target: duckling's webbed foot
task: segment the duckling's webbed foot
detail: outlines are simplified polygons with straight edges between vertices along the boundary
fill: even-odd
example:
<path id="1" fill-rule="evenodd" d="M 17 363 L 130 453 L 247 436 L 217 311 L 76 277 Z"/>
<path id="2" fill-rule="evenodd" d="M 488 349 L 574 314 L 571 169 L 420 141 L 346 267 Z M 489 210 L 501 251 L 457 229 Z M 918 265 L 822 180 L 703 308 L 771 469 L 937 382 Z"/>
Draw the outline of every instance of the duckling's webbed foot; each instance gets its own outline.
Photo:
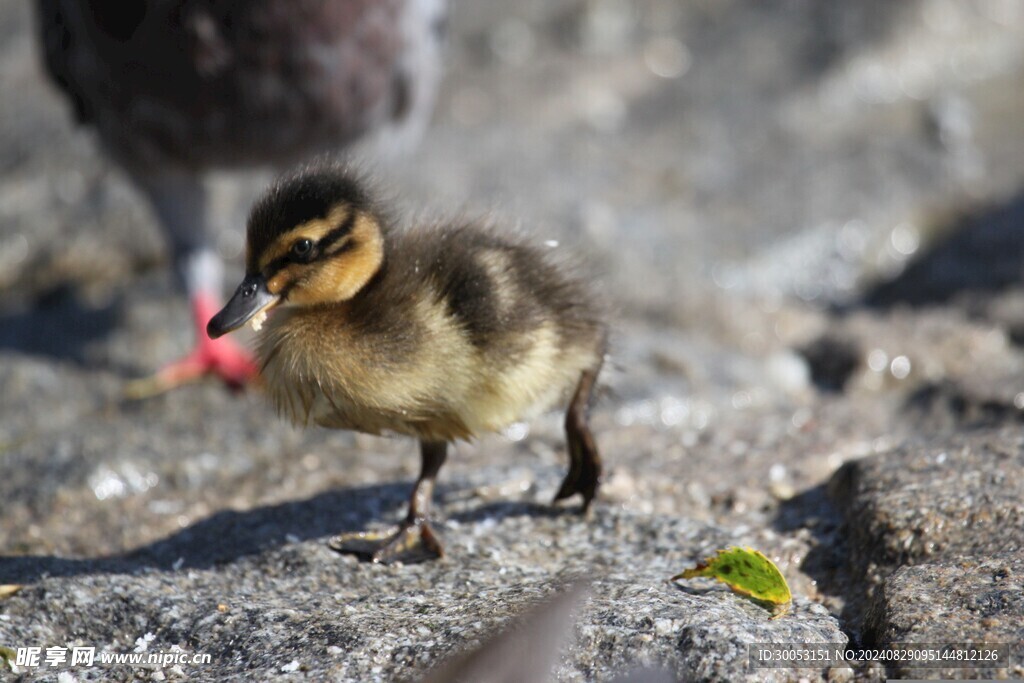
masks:
<path id="1" fill-rule="evenodd" d="M 381 532 L 368 531 L 339 534 L 329 541 L 329 547 L 341 553 L 354 555 L 371 562 L 385 564 L 401 563 L 410 564 L 436 559 L 443 556 L 443 546 L 427 520 L 423 519 L 406 519 L 401 524 Z"/>
<path id="2" fill-rule="evenodd" d="M 579 493 L 584 497 L 580 512 L 585 514 L 595 496 L 601 479 L 602 467 L 598 449 L 588 424 L 588 409 L 593 389 L 600 366 L 600 362 L 596 367 L 583 373 L 566 415 L 565 425 L 567 437 L 567 446 L 570 459 L 570 469 L 553 501 L 556 502 Z"/>
<path id="3" fill-rule="evenodd" d="M 352 554 L 376 563 L 389 564 L 399 562 L 409 564 L 443 557 L 443 546 L 428 520 L 436 476 L 446 458 L 447 444 L 443 442 L 421 442 L 421 474 L 413 489 L 406 518 L 397 526 L 381 532 L 364 531 L 339 534 L 328 541 L 329 547 L 341 553 Z"/>

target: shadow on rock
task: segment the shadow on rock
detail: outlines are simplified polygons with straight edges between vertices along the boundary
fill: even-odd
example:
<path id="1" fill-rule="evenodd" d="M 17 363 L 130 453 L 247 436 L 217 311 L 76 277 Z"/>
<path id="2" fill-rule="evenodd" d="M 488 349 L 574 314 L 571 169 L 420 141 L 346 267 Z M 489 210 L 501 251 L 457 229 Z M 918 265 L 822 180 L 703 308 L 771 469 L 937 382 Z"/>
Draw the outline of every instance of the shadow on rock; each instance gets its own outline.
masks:
<path id="1" fill-rule="evenodd" d="M 773 522 L 775 529 L 781 533 L 791 533 L 801 529 L 808 529 L 814 537 L 814 542 L 800 567 L 802 571 L 815 580 L 822 593 L 843 599 L 843 608 L 839 618 L 843 628 L 855 643 L 859 638 L 859 625 L 863 620 L 863 610 L 865 606 L 860 599 L 856 582 L 852 580 L 849 563 L 849 547 L 842 514 L 835 500 L 835 481 L 829 482 L 807 490 L 782 503 Z"/>
<path id="2" fill-rule="evenodd" d="M 322 493 L 306 500 L 261 507 L 246 511 L 221 511 L 170 536 L 126 553 L 108 557 L 75 559 L 50 556 L 28 556 L 0 557 L 0 584 L 32 583 L 45 577 L 65 577 L 95 574 L 130 574 L 148 570 L 208 569 L 291 543 L 330 536 L 341 531 L 359 530 L 376 521 L 392 522 L 392 509 L 401 505 L 408 496 L 410 486 L 407 482 L 351 488 Z"/>
<path id="3" fill-rule="evenodd" d="M 569 505 L 561 506 L 523 501 L 497 501 L 473 507 L 468 510 L 449 515 L 449 518 L 460 523 L 475 523 L 487 520 L 500 520 L 520 517 L 545 518 L 578 517 L 580 514 L 578 505 Z"/>
<path id="4" fill-rule="evenodd" d="M 867 291 L 862 301 L 869 307 L 886 309 L 897 305 L 924 306 L 947 302 L 962 293 L 981 295 L 998 291 L 1021 283 L 1024 272 L 1024 232 L 1019 228 L 1024 221 L 1024 192 L 1020 192 L 1007 202 L 962 214 L 952 220 L 947 229 L 939 228 L 947 237 L 921 251 L 900 275 Z"/>
<path id="5" fill-rule="evenodd" d="M 950 433 L 992 428 L 1024 422 L 1024 414 L 1012 401 L 973 395 L 955 382 L 947 380 L 925 383 L 908 396 L 903 407 L 903 412 L 913 421 L 920 432 L 930 434 Z"/>
<path id="6" fill-rule="evenodd" d="M 844 339 L 832 333 L 827 333 L 796 351 L 806 360 L 811 373 L 811 379 L 817 389 L 824 393 L 842 393 L 849 379 L 859 367 L 864 353 L 853 341 Z"/>
<path id="7" fill-rule="evenodd" d="M 88 365 L 87 348 L 91 343 L 104 339 L 120 324 L 120 301 L 114 300 L 100 307 L 87 307 L 76 295 L 71 284 L 65 283 L 55 286 L 38 298 L 31 307 L 21 310 L 0 312 L 0 351 L 11 350 L 27 354 L 69 360 L 80 365 Z"/>

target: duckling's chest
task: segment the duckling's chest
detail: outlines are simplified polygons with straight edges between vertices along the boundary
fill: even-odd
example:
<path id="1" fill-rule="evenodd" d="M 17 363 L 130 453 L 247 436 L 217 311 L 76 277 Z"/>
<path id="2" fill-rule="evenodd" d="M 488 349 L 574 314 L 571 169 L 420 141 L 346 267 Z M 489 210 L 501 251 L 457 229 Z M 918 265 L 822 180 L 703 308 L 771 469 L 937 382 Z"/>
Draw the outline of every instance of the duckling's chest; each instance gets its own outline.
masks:
<path id="1" fill-rule="evenodd" d="M 341 316 L 289 311 L 272 321 L 259 346 L 264 383 L 279 412 L 296 423 L 356 430 L 375 434 L 388 431 L 412 435 L 422 439 L 449 441 L 499 429 L 554 405 L 566 397 L 580 377 L 581 371 L 594 365 L 594 344 L 569 342 L 553 320 L 541 320 L 526 333 L 518 333 L 516 343 L 496 343 L 482 349 L 466 326 L 437 302 L 425 296 L 407 305 L 401 318 L 379 326 L 355 324 Z"/>
<path id="2" fill-rule="evenodd" d="M 469 437 L 469 433 L 450 401 L 451 389 L 459 384 L 447 355 L 462 342 L 458 339 L 438 339 L 438 330 L 431 330 L 413 320 L 392 329 L 371 330 L 324 316 L 320 318 L 292 314 L 276 321 L 261 339 L 258 352 L 265 387 L 278 412 L 297 424 L 315 424 L 331 428 L 350 429 L 368 433 L 396 432 L 424 438 L 446 440 Z"/>

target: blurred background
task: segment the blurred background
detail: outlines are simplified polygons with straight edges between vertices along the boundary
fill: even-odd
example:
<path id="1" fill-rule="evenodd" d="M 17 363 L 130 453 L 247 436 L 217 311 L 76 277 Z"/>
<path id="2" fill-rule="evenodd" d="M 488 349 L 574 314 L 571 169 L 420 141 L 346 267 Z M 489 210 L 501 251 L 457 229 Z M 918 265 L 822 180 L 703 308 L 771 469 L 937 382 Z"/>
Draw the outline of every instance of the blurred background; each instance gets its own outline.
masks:
<path id="1" fill-rule="evenodd" d="M 485 214 L 581 256 L 598 290 L 614 311 L 611 357 L 593 424 L 609 468 L 602 496 L 605 510 L 706 527 L 674 537 L 686 562 L 730 539 L 761 548 L 779 562 L 797 594 L 820 600 L 838 615 L 836 592 L 823 592 L 802 564 L 813 541 L 805 528 L 772 526 L 782 502 L 821 484 L 846 460 L 884 451 L 907 436 L 956 432 L 980 419 L 1014 424 L 1024 406 L 1024 1 L 1012 0 L 451 0 L 441 82 L 431 123 L 415 148 L 384 160 L 360 148 L 406 218 Z M 417 466 L 411 443 L 285 426 L 253 391 L 239 396 L 210 381 L 142 401 L 124 400 L 124 385 L 186 350 L 192 340 L 189 307 L 172 279 L 168 252 L 152 210 L 121 167 L 104 154 L 93 129 L 74 125 L 71 106 L 44 75 L 29 1 L 0 0 L 0 495 L 0 549 L 27 557 L 9 583 L 97 571 L 59 557 L 111 557 L 129 567 L 209 569 L 252 555 L 268 575 L 309 574 L 343 594 L 366 595 L 360 572 L 339 575 L 321 537 L 397 515 Z M 441 477 L 447 502 L 449 550 L 487 582 L 497 574 L 467 528 L 484 522 L 467 512 L 495 500 L 547 502 L 565 467 L 558 415 L 462 446 Z M 241 270 L 244 221 L 252 186 L 222 173 L 213 177 L 216 245 L 232 283 Z M 502 570 L 533 577 L 559 554 L 536 556 L 520 525 L 558 545 L 565 525 L 530 514 L 486 527 L 503 549 Z M 271 601 L 277 595 L 240 571 L 230 585 Z M 666 577 L 684 566 L 661 567 L 667 552 L 659 548 L 647 561 Z M 134 606 L 159 621 L 158 606 Z M 81 622 L 103 627 L 103 614 Z"/>
<path id="2" fill-rule="evenodd" d="M 921 277 L 932 278 L 945 298 L 954 291 L 1014 284 L 1018 271 L 1015 229 L 1024 156 L 1022 129 L 1022 6 L 1014 0 L 873 2 L 694 2 L 605 0 L 505 3 L 455 1 L 451 9 L 444 77 L 433 122 L 414 155 L 401 157 L 382 173 L 405 209 L 491 211 L 540 235 L 585 251 L 599 267 L 601 287 L 626 316 L 626 346 L 645 325 L 704 335 L 721 297 L 758 300 L 769 313 L 784 300 L 824 307 L 866 300 L 927 299 Z M 167 250 L 145 202 L 100 150 L 92 130 L 72 125 L 70 106 L 42 74 L 28 3 L 8 1 L 0 6 L 4 44 L 0 72 L 5 97 L 0 106 L 0 283 L 3 290 L 1 348 L 129 371 L 150 368 L 148 349 L 159 344 L 179 345 L 180 325 L 161 324 L 131 352 L 111 340 L 123 327 L 127 293 L 166 271 Z M 960 228 L 981 223 L 975 251 L 957 250 L 959 262 L 881 292 L 876 290 Z M 223 185 L 217 247 L 229 266 L 239 267 L 247 200 Z M 738 343 L 772 334 L 756 319 L 741 321 L 730 313 L 724 322 L 740 326 Z M 53 306 L 62 307 L 59 321 L 47 316 Z"/>

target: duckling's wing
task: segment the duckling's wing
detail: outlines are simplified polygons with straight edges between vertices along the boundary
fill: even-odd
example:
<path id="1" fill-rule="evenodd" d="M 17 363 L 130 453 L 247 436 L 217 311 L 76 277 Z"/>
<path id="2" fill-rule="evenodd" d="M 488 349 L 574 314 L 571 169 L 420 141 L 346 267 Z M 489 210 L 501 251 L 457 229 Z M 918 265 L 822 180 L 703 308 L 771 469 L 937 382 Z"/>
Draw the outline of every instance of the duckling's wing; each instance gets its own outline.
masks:
<path id="1" fill-rule="evenodd" d="M 446 305 L 449 312 L 462 326 L 475 347 L 511 355 L 530 346 L 531 334 L 544 327 L 578 334 L 601 329 L 600 316 L 588 289 L 569 264 L 555 262 L 547 252 L 513 236 L 499 234 L 485 226 L 466 224 L 437 233 L 437 247 L 441 250 L 432 274 L 440 298 Z"/>

